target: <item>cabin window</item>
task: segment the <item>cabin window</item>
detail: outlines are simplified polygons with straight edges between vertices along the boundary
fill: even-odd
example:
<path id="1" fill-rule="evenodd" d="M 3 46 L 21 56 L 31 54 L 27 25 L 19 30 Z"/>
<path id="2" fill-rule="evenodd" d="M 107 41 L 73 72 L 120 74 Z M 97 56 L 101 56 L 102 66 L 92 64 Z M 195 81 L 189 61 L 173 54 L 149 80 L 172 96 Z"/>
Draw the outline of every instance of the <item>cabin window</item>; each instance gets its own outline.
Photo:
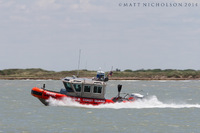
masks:
<path id="1" fill-rule="evenodd" d="M 101 93 L 102 91 L 102 87 L 100 86 L 94 86 L 94 88 L 93 92 L 96 93 Z"/>
<path id="2" fill-rule="evenodd" d="M 81 92 L 81 84 L 73 84 L 74 88 L 76 91 L 77 92 Z"/>
<path id="3" fill-rule="evenodd" d="M 71 83 L 68 83 L 64 82 L 64 86 L 65 86 L 67 92 L 73 92 L 73 90 L 70 84 Z"/>
<path id="4" fill-rule="evenodd" d="M 88 86 L 84 86 L 84 92 L 90 92 L 90 88 L 92 87 Z"/>

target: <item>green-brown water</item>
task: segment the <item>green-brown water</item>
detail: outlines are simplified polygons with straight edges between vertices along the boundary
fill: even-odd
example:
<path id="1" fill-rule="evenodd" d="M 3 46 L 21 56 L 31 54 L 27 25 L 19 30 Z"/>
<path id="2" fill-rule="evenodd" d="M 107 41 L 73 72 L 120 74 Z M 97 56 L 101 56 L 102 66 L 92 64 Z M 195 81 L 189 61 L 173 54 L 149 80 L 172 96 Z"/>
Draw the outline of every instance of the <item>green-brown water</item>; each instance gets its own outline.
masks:
<path id="1" fill-rule="evenodd" d="M 200 96 L 199 98 L 200 90 L 200 80 L 168 81 L 109 81 L 107 84 L 107 89 L 106 98 L 110 98 L 117 95 L 117 84 L 123 84 L 122 92 L 138 92 L 142 90 L 149 93 L 149 97 L 147 100 L 139 101 L 134 103 L 120 104 L 102 105 L 94 107 L 92 106 L 83 106 L 66 101 L 60 102 L 52 100 L 52 106 L 45 106 L 37 99 L 31 95 L 31 88 L 35 86 L 40 87 L 45 83 L 47 89 L 58 90 L 63 87 L 61 81 L 57 80 L 0 80 L 0 132 L 36 133 L 41 132 L 64 132 L 68 133 L 72 132 L 89 133 L 87 132 L 108 133 L 124 132 L 131 133 L 129 132 L 144 133 L 170 133 L 197 133 L 200 129 Z"/>

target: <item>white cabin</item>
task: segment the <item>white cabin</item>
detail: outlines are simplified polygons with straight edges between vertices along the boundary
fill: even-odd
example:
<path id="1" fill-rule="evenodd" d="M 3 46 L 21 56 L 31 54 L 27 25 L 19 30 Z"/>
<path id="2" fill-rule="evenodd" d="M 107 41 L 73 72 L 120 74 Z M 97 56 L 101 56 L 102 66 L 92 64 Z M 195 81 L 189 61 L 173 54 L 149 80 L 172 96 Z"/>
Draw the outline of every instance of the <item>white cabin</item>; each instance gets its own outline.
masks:
<path id="1" fill-rule="evenodd" d="M 65 89 L 61 89 L 60 93 L 65 94 L 69 96 L 81 97 L 86 98 L 90 98 L 105 99 L 104 94 L 105 96 L 105 91 L 106 83 L 102 81 L 100 81 L 84 78 L 79 78 L 67 77 L 63 79 L 62 80 L 65 87 Z"/>

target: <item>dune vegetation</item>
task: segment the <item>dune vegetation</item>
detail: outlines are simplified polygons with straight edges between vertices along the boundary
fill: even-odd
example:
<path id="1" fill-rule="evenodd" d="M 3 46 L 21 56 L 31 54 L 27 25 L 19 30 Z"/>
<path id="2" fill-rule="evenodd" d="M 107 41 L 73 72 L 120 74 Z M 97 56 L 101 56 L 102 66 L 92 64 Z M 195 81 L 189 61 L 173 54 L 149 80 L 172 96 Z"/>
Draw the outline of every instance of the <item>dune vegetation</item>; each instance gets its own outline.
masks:
<path id="1" fill-rule="evenodd" d="M 118 69 L 115 70 L 117 71 L 113 71 L 113 75 L 109 77 L 109 79 L 114 80 L 123 80 L 121 79 L 128 80 L 191 80 L 195 80 L 200 79 L 200 70 L 196 70 L 190 69 L 185 70 L 167 69 L 163 70 L 159 69 L 151 69 L 145 70 L 143 69 L 139 70 L 135 70 L 127 69 L 123 71 L 121 71 Z M 0 79 L 12 79 L 10 80 L 19 79 L 53 79 L 58 80 L 65 77 L 74 75 L 76 76 L 78 72 L 77 70 L 67 71 L 62 71 L 58 72 L 45 70 L 38 68 L 31 68 L 29 69 L 8 69 L 0 70 Z M 96 71 L 86 70 L 79 70 L 79 77 L 86 77 L 90 78 L 95 76 L 96 75 Z M 107 75 L 110 72 L 106 72 Z"/>

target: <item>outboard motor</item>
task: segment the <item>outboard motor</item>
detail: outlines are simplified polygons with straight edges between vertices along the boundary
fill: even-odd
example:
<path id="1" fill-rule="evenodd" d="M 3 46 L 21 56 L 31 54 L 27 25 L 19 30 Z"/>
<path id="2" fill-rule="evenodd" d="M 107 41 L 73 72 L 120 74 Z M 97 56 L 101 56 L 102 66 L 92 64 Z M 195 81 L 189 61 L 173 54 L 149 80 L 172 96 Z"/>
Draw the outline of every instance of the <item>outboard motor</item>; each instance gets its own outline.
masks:
<path id="1" fill-rule="evenodd" d="M 45 89 L 45 85 L 44 83 L 42 89 L 46 90 Z"/>
<path id="2" fill-rule="evenodd" d="M 122 88 L 122 85 L 120 83 L 118 86 L 118 97 L 120 97 L 120 93 Z"/>
<path id="3" fill-rule="evenodd" d="M 118 84 L 118 96 L 112 98 L 112 101 L 117 102 L 122 102 L 123 100 L 121 96 L 120 97 L 121 88 L 122 90 L 122 85 L 120 84 Z"/>
<path id="4" fill-rule="evenodd" d="M 118 95 L 117 96 L 112 98 L 112 101 L 115 102 L 119 102 L 134 101 L 139 99 L 143 99 L 145 96 L 141 94 L 137 93 L 130 93 L 132 94 L 125 93 L 121 93 L 126 95 L 122 97 L 121 95 L 120 97 L 121 88 L 122 90 L 122 85 L 120 84 L 118 84 Z"/>

